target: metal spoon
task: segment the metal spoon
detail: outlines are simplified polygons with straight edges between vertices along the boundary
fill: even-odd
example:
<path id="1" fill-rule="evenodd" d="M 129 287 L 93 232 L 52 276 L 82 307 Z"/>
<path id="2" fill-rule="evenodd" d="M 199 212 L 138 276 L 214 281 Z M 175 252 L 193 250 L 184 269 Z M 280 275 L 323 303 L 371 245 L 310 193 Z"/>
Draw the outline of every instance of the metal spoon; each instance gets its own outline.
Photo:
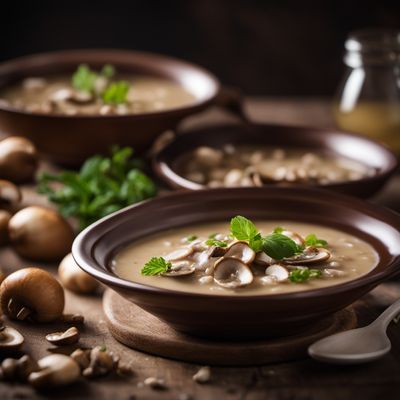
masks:
<path id="1" fill-rule="evenodd" d="M 325 362 L 339 364 L 357 364 L 369 362 L 377 359 L 388 353 L 391 348 L 391 343 L 386 334 L 386 331 L 389 324 L 400 312 L 400 300 L 398 300 L 384 311 L 375 321 L 366 327 L 350 330 L 329 336 L 314 343 L 308 349 L 308 354 L 314 359 Z"/>

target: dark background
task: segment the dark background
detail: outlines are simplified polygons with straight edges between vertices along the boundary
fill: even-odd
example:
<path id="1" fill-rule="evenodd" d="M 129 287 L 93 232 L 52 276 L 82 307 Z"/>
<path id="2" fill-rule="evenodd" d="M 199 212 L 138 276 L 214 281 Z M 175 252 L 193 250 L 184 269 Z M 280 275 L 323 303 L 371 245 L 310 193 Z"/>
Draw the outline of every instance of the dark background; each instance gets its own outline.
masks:
<path id="1" fill-rule="evenodd" d="M 1 0 L 2 17 L 0 27 L 1 48 L 0 61 L 35 52 L 73 48 L 110 47 L 136 49 L 164 53 L 195 62 L 211 70 L 226 84 L 238 86 L 247 94 L 277 96 L 329 96 L 333 94 L 344 68 L 342 64 L 343 44 L 348 33 L 354 29 L 370 27 L 400 28 L 400 0 L 394 1 L 367 0 L 363 1 L 253 0 L 154 0 L 62 1 L 52 0 L 28 2 Z"/>

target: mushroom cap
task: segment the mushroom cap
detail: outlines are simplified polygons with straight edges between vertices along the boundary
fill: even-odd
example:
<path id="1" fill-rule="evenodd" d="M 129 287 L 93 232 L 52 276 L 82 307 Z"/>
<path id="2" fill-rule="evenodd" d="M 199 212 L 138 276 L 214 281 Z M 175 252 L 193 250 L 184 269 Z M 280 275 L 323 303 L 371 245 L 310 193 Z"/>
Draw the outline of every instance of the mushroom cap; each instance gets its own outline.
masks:
<path id="1" fill-rule="evenodd" d="M 164 256 L 164 259 L 168 261 L 177 261 L 182 260 L 186 258 L 191 255 L 194 251 L 194 250 L 192 246 L 189 246 L 185 247 L 179 248 L 171 252 Z"/>
<path id="2" fill-rule="evenodd" d="M 47 322 L 55 320 L 61 316 L 64 308 L 64 292 L 62 287 L 54 277 L 46 271 L 32 267 L 19 270 L 7 276 L 0 286 L 0 305 L 4 314 L 14 318 L 14 315 L 10 315 L 9 304 L 11 299 L 15 305 L 28 308 L 32 313 L 31 317 L 36 321 L 41 322 Z"/>
<path id="3" fill-rule="evenodd" d="M 320 247 L 307 247 L 301 254 L 288 258 L 281 260 L 285 263 L 290 264 L 305 264 L 316 263 L 328 260 L 331 256 L 331 253 L 327 249 Z"/>
<path id="4" fill-rule="evenodd" d="M 36 149 L 32 142 L 23 137 L 12 136 L 2 140 L 0 143 L 0 177 L 17 183 L 31 180 L 37 168 L 38 162 L 38 158 Z"/>
<path id="5" fill-rule="evenodd" d="M 7 244 L 9 240 L 8 231 L 8 223 L 12 216 L 11 213 L 5 210 L 0 210 L 0 246 Z"/>
<path id="6" fill-rule="evenodd" d="M 239 259 L 231 257 L 225 257 L 220 259 L 215 263 L 214 272 L 214 280 L 217 284 L 226 288 L 237 288 L 243 286 L 249 285 L 253 280 L 253 275 L 249 267 Z"/>
<path id="7" fill-rule="evenodd" d="M 16 213 L 9 221 L 9 234 L 11 242 L 16 252 L 23 257 L 36 261 L 56 261 L 60 259 L 70 252 L 71 246 L 74 238 L 74 234 L 72 228 L 60 214 L 49 208 L 38 206 L 31 206 L 23 209 Z"/>
<path id="8" fill-rule="evenodd" d="M 58 346 L 74 344 L 78 342 L 80 335 L 78 330 L 76 327 L 72 327 L 70 328 L 64 332 L 56 332 L 46 335 L 46 340 L 51 343 Z"/>
<path id="9" fill-rule="evenodd" d="M 0 350 L 17 350 L 21 348 L 24 342 L 24 338 L 20 332 L 19 332 L 15 329 L 11 327 L 7 326 L 8 327 L 4 327 L 4 329 L 0 331 Z"/>
<path id="10" fill-rule="evenodd" d="M 171 267 L 169 271 L 161 274 L 162 276 L 169 277 L 175 277 L 184 276 L 192 274 L 195 270 L 195 268 L 194 264 L 184 260 L 183 261 L 173 262 Z"/>
<path id="11" fill-rule="evenodd" d="M 61 386 L 67 385 L 77 380 L 80 376 L 80 368 L 77 362 L 70 357 L 63 354 L 52 354 L 39 360 L 38 363 L 40 370 L 36 372 L 32 372 L 29 376 L 28 380 L 30 384 L 37 388 L 43 388 Z"/>
<path id="12" fill-rule="evenodd" d="M 73 258 L 71 253 L 70 253 L 64 257 L 59 266 L 58 271 L 58 275 L 61 282 L 64 287 L 76 293 L 83 293 L 83 294 L 96 292 L 95 291 L 99 288 L 100 284 L 98 281 L 84 271 L 78 266 Z"/>
<path id="13" fill-rule="evenodd" d="M 7 205 L 12 205 L 20 202 L 22 198 L 22 196 L 19 188 L 13 183 L 7 180 L 0 179 L 0 204 Z"/>
<path id="14" fill-rule="evenodd" d="M 278 264 L 273 264 L 266 268 L 265 273 L 268 276 L 272 276 L 278 282 L 282 282 L 286 281 L 289 277 L 289 273 L 287 269 L 284 267 Z"/>
<path id="15" fill-rule="evenodd" d="M 259 252 L 257 252 L 254 261 L 254 263 L 262 266 L 266 266 L 274 264 L 276 261 L 265 253 L 266 252 L 261 251 Z"/>
<path id="16" fill-rule="evenodd" d="M 247 242 L 243 241 L 236 241 L 230 245 L 225 253 L 224 257 L 228 257 L 240 259 L 243 263 L 247 264 L 251 264 L 255 258 L 256 257 L 256 253 L 249 246 Z"/>

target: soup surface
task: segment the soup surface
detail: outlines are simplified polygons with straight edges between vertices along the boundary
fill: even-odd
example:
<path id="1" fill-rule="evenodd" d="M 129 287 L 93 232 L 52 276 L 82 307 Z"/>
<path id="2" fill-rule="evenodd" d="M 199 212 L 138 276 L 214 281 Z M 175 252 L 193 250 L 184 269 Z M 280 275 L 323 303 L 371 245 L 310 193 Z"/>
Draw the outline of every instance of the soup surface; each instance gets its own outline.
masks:
<path id="1" fill-rule="evenodd" d="M 289 184 L 297 183 L 315 185 L 323 185 L 358 180 L 375 174 L 376 170 L 354 160 L 311 149 L 279 148 L 264 146 L 233 145 L 229 144 L 219 149 L 204 146 L 200 147 L 178 159 L 174 168 L 187 179 L 200 184 L 213 187 L 261 186 L 265 184 Z"/>
<path id="2" fill-rule="evenodd" d="M 280 260 L 275 260 L 262 251 L 252 254 L 245 241 L 238 241 L 229 236 L 229 223 L 225 222 L 195 225 L 162 232 L 134 242 L 119 252 L 111 262 L 111 267 L 115 274 L 128 280 L 148 285 L 186 292 L 226 295 L 255 295 L 293 292 L 326 287 L 353 280 L 371 271 L 378 264 L 378 255 L 369 244 L 347 233 L 321 226 L 287 221 L 256 221 L 256 225 L 262 235 L 271 234 L 265 238 L 281 238 L 281 235 L 291 238 L 304 249 L 304 253 Z M 149 276 L 141 274 L 142 268 L 154 257 L 160 257 L 172 263 L 172 276 L 155 275 Z M 176 276 L 173 272 L 174 267 L 177 271 L 193 268 L 193 273 Z M 310 237 L 315 245 L 307 245 L 304 241 L 305 237 L 310 244 Z M 324 238 L 317 244 L 315 238 Z M 325 247 L 317 247 L 326 241 Z M 218 247 L 223 243 L 227 244 L 224 248 Z"/>
<path id="3" fill-rule="evenodd" d="M 98 96 L 93 92 L 76 91 L 71 84 L 71 78 L 67 76 L 57 76 L 45 78 L 28 78 L 17 84 L 3 89 L 0 93 L 0 99 L 4 103 L 25 111 L 52 114 L 77 115 L 121 115 L 146 113 L 178 108 L 195 102 L 195 96 L 180 85 L 170 80 L 156 77 L 135 75 L 136 76 L 122 76 L 118 78 L 127 83 L 127 93 L 123 101 L 105 101 L 102 96 Z M 98 84 L 107 85 L 105 79 Z"/>

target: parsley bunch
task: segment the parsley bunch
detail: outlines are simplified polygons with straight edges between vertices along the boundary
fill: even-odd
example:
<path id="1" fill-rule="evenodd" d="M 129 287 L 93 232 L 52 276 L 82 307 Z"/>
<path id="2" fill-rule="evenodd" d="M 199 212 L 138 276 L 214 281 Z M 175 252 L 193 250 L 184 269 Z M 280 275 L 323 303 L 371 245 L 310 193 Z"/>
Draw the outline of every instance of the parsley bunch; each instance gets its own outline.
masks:
<path id="1" fill-rule="evenodd" d="M 133 150 L 127 147 L 123 148 L 114 147 L 111 157 L 95 156 L 90 158 L 84 163 L 79 172 L 65 171 L 58 174 L 43 173 L 39 178 L 38 192 L 47 195 L 50 201 L 56 204 L 62 214 L 66 217 L 74 217 L 78 220 L 80 230 L 99 219 L 126 206 L 154 196 L 156 192 L 156 187 L 152 180 L 141 171 L 141 162 L 131 158 Z M 54 183 L 62 185 L 55 186 Z"/>

